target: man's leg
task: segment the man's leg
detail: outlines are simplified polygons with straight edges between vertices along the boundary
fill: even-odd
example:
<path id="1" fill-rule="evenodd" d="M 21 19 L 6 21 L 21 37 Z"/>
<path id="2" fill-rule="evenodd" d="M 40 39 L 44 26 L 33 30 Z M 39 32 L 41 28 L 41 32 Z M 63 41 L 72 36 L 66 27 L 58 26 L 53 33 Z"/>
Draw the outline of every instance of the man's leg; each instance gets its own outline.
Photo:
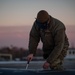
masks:
<path id="1" fill-rule="evenodd" d="M 62 65 L 65 55 L 66 57 L 68 47 L 65 47 L 62 51 L 58 58 L 54 61 L 55 62 L 51 64 L 50 68 L 56 70 L 65 70 Z"/>
<path id="2" fill-rule="evenodd" d="M 55 62 L 50 65 L 51 70 L 54 70 L 63 71 L 64 69 L 62 65 L 62 60 L 58 59 L 54 61 Z"/>

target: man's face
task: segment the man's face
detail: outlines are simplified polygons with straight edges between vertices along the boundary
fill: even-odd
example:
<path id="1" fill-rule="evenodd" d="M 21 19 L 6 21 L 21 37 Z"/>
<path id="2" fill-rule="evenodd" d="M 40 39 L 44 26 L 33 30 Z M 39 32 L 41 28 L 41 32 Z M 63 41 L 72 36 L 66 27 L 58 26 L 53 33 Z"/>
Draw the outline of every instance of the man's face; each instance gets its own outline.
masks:
<path id="1" fill-rule="evenodd" d="M 49 22 L 49 18 L 47 21 L 43 22 L 43 23 L 37 20 L 36 19 L 36 24 L 42 29 L 47 29 L 47 27 Z"/>

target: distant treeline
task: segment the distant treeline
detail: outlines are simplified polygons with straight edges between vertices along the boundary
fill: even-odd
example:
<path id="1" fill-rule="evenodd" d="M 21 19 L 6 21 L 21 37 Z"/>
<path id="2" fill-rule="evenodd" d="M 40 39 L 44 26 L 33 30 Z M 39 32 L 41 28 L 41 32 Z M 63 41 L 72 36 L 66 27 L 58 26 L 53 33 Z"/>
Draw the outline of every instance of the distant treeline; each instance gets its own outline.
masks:
<path id="1" fill-rule="evenodd" d="M 23 60 L 23 57 L 27 57 L 28 53 L 29 55 L 29 50 L 23 48 L 13 47 L 4 47 L 0 48 L 0 54 L 11 54 L 12 56 L 13 61 L 15 58 L 20 58 L 18 59 Z M 37 49 L 36 54 L 36 56 L 42 56 L 43 52 L 41 49 Z"/>
<path id="2" fill-rule="evenodd" d="M 0 54 L 11 54 L 12 55 L 12 59 L 15 60 L 16 58 L 20 58 L 18 59 L 23 60 L 23 58 L 26 58 L 29 53 L 29 50 L 27 49 L 15 47 L 11 46 L 12 47 L 4 47 L 0 48 Z M 36 52 L 35 57 L 41 57 L 43 55 L 43 51 L 41 49 L 37 49 Z M 69 48 L 69 50 L 75 50 L 75 48 Z M 1 56 L 0 55 L 0 57 L 1 57 Z"/>

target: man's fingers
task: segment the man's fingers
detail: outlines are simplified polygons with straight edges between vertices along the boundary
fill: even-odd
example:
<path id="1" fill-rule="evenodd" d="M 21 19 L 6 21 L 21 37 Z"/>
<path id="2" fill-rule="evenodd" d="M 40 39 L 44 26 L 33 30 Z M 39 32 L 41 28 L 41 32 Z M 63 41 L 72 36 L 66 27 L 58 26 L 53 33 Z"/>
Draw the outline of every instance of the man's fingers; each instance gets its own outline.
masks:
<path id="1" fill-rule="evenodd" d="M 45 62 L 43 66 L 44 69 L 48 69 L 50 65 L 48 62 Z"/>
<path id="2" fill-rule="evenodd" d="M 32 59 L 31 56 L 30 58 L 28 58 L 29 63 Z"/>
<path id="3" fill-rule="evenodd" d="M 33 59 L 33 54 L 29 54 L 27 57 L 27 60 L 30 61 Z"/>
<path id="4" fill-rule="evenodd" d="M 48 69 L 50 67 L 45 65 L 43 67 L 44 69 Z"/>

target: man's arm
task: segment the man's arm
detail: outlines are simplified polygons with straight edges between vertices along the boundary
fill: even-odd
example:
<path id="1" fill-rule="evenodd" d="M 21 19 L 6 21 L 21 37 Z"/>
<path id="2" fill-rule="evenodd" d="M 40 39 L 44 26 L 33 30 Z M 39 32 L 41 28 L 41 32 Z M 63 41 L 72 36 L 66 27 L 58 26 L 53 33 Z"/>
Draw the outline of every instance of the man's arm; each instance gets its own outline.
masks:
<path id="1" fill-rule="evenodd" d="M 30 32 L 29 39 L 29 50 L 30 54 L 31 54 L 35 55 L 38 44 L 40 40 L 40 35 L 38 30 L 35 24 L 35 22 Z"/>
<path id="2" fill-rule="evenodd" d="M 52 52 L 47 59 L 47 62 L 52 63 L 53 63 L 53 62 L 60 54 L 64 46 L 65 38 L 65 29 L 61 29 L 57 31 L 54 37 L 55 46 Z"/>

